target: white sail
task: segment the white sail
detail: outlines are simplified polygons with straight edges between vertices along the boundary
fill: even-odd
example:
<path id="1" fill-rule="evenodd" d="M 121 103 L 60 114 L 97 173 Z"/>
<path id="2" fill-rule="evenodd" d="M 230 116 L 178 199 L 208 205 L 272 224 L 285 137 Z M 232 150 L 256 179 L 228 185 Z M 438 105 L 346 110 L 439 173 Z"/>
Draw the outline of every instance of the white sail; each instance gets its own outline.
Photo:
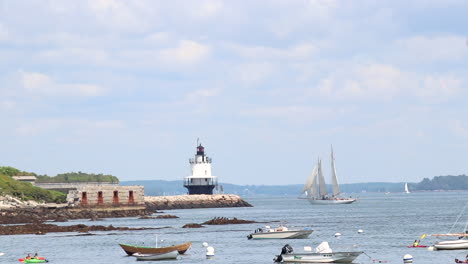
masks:
<path id="1" fill-rule="evenodd" d="M 309 196 L 311 192 L 311 188 L 315 179 L 317 175 L 318 167 L 318 165 L 316 165 L 312 171 L 304 186 L 302 191 L 301 194 L 307 193 Z"/>
<path id="2" fill-rule="evenodd" d="M 405 183 L 405 193 L 410 193 L 408 186 L 408 183 Z"/>
<path id="3" fill-rule="evenodd" d="M 319 160 L 318 168 L 318 172 L 319 188 L 319 194 L 320 196 L 324 196 L 328 193 L 327 190 L 325 180 L 322 171 L 321 164 L 321 160 Z"/>
<path id="4" fill-rule="evenodd" d="M 338 181 L 336 173 L 335 163 L 333 151 L 333 148 L 331 148 L 331 169 L 332 177 L 333 195 L 335 196 L 339 194 L 340 194 L 340 190 Z"/>

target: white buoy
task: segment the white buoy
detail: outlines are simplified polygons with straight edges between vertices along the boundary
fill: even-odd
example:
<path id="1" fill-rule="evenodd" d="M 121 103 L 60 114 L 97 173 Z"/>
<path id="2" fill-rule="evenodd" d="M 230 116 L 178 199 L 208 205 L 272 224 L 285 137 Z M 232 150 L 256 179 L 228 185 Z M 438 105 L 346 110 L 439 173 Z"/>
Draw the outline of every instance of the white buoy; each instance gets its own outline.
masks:
<path id="1" fill-rule="evenodd" d="M 215 251 L 213 247 L 212 246 L 208 246 L 210 247 L 207 247 L 206 252 L 206 256 L 207 258 L 211 258 L 214 257 L 214 251 Z"/>
<path id="2" fill-rule="evenodd" d="M 357 234 L 362 234 L 364 231 L 361 229 L 360 228 L 357 232 L 359 233 Z"/>
<path id="3" fill-rule="evenodd" d="M 334 236 L 338 238 L 341 236 L 341 233 L 335 233 L 335 235 Z"/>
<path id="4" fill-rule="evenodd" d="M 5 254 L 2 252 L 0 252 L 0 256 L 3 256 Z"/>
<path id="5" fill-rule="evenodd" d="M 412 255 L 408 254 L 405 254 L 403 258 L 403 262 L 406 263 L 413 263 L 413 259 Z"/>
<path id="6" fill-rule="evenodd" d="M 207 242 L 203 242 L 202 245 L 204 247 L 208 247 L 208 243 Z"/>
<path id="7" fill-rule="evenodd" d="M 312 250 L 312 247 L 308 246 L 304 246 L 304 251 L 309 252 L 313 251 Z"/>

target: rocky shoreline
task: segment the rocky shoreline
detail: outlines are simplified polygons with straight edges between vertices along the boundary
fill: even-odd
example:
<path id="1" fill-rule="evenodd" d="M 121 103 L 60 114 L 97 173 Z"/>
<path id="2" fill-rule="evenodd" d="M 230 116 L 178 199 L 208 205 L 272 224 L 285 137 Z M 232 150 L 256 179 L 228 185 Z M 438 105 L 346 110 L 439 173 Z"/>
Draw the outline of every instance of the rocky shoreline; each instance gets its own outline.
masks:
<path id="1" fill-rule="evenodd" d="M 10 209 L 5 209 L 0 211 L 0 224 L 38 223 L 48 221 L 65 222 L 74 219 L 82 219 L 97 220 L 103 218 L 134 217 L 139 217 L 153 214 L 144 207 L 126 207 L 124 208 L 96 208 L 90 209 L 68 208 L 57 208 L 53 209 L 43 208 L 32 208 Z"/>
<path id="2" fill-rule="evenodd" d="M 247 202 L 237 195 L 229 194 L 216 194 L 212 195 L 188 195 L 166 196 L 146 196 L 145 201 L 146 207 L 150 210 L 159 210 L 182 209 L 205 208 L 237 207 L 252 207 L 252 205 Z"/>
<path id="3" fill-rule="evenodd" d="M 33 234 L 42 235 L 51 232 L 55 233 L 58 232 L 72 232 L 87 233 L 91 231 L 104 231 L 127 230 L 136 230 L 157 229 L 155 228 L 139 228 L 119 227 L 115 227 L 111 225 L 107 226 L 97 225 L 86 226 L 88 225 L 81 224 L 66 226 L 60 226 L 52 224 L 36 223 L 32 224 L 0 226 L 0 235 L 6 235 L 29 234 Z"/>

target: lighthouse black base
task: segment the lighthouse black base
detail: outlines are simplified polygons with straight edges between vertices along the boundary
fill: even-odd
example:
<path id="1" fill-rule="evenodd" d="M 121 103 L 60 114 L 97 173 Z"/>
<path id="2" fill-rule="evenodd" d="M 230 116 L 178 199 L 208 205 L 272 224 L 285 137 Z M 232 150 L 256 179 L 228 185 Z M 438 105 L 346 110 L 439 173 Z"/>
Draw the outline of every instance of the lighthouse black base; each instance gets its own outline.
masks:
<path id="1" fill-rule="evenodd" d="M 213 193 L 214 185 L 210 185 L 196 186 L 192 185 L 190 186 L 184 185 L 184 187 L 188 189 L 188 194 L 190 195 L 194 195 L 203 194 L 212 195 Z"/>

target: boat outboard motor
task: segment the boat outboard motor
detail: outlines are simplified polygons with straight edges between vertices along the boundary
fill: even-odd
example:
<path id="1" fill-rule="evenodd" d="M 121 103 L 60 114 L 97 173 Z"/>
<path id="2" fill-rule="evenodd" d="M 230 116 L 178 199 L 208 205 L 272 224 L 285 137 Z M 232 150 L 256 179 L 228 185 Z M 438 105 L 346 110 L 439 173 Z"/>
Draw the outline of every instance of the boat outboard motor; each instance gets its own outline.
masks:
<path id="1" fill-rule="evenodd" d="M 247 237 L 248 239 L 252 239 L 252 235 L 250 233 Z"/>
<path id="2" fill-rule="evenodd" d="M 275 263 L 276 262 L 282 262 L 283 260 L 282 254 L 289 254 L 293 252 L 293 248 L 288 244 L 286 244 L 282 249 L 280 255 L 278 255 L 273 259 Z"/>
<path id="3" fill-rule="evenodd" d="M 293 248 L 288 244 L 287 244 L 282 248 L 281 253 L 282 254 L 289 254 L 293 252 Z"/>

